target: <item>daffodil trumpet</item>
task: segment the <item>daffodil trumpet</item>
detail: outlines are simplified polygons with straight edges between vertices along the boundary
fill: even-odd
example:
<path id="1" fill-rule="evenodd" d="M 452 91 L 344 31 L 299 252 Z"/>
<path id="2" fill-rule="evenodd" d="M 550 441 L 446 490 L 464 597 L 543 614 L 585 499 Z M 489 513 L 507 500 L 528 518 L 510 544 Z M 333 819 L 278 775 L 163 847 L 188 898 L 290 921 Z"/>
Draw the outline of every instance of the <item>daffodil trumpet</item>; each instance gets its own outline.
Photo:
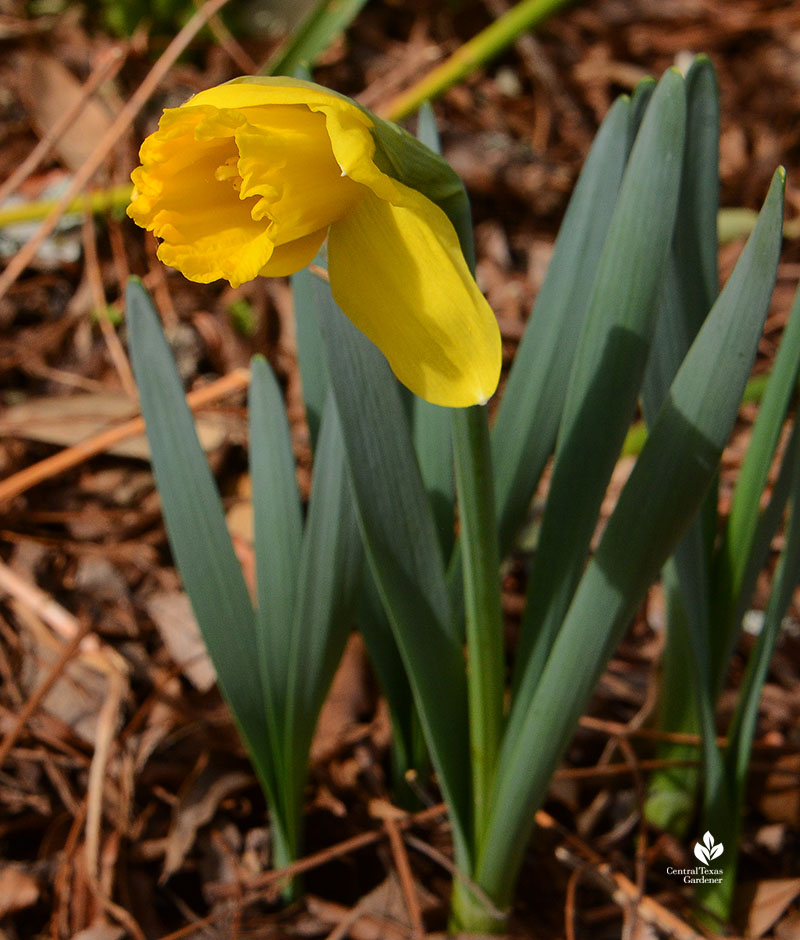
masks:
<path id="1" fill-rule="evenodd" d="M 447 164 L 405 132 L 376 117 L 347 98 L 304 80 L 284 78 L 246 77 L 201 92 L 179 107 L 165 110 L 157 130 L 143 142 L 140 153 L 141 165 L 133 171 L 134 192 L 128 215 L 160 239 L 158 257 L 191 280 L 206 283 L 222 278 L 237 286 L 258 276 L 283 276 L 299 271 L 313 260 L 327 237 L 329 274 L 333 296 L 348 318 L 381 349 L 398 379 L 420 397 L 442 406 L 461 407 L 485 402 L 496 389 L 501 365 L 501 343 L 496 319 L 473 279 L 450 217 L 464 209 L 463 188 Z"/>

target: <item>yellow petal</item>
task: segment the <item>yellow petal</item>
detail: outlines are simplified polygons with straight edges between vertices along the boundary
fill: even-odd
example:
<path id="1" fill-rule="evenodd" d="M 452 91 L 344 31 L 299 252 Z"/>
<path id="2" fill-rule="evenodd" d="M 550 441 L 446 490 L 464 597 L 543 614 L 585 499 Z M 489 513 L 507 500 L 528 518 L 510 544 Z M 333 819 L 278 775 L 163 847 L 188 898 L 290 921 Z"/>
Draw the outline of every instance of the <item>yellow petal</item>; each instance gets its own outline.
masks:
<path id="1" fill-rule="evenodd" d="M 303 106 L 253 106 L 241 112 L 246 120 L 236 131 L 235 139 L 239 151 L 238 170 L 242 180 L 241 197 L 262 196 L 253 209 L 253 217 L 271 219 L 270 236 L 276 244 L 283 244 L 317 231 L 345 213 L 361 193 L 361 188 L 343 175 L 332 151 L 324 116 Z"/>
<path id="2" fill-rule="evenodd" d="M 354 112 L 365 127 L 373 126 L 371 119 L 349 99 L 312 82 L 286 77 L 245 76 L 200 92 L 187 101 L 183 107 L 191 107 L 208 105 L 221 109 L 240 109 L 265 105 L 305 105 L 315 111 L 320 106 L 336 106 Z"/>
<path id="3" fill-rule="evenodd" d="M 369 192 L 348 215 L 331 225 L 328 250 L 332 293 L 345 315 L 381 349 L 398 379 L 420 397 L 437 404 L 458 408 L 487 401 L 497 387 L 501 363 L 501 342 L 496 318 L 471 276 L 462 255 L 454 229 L 442 211 L 420 194 L 399 184 L 405 205 L 394 205 Z"/>
<path id="4" fill-rule="evenodd" d="M 239 79 L 199 92 L 182 107 L 210 106 L 228 109 L 241 109 L 251 123 L 258 123 L 259 119 L 247 113 L 266 106 L 305 105 L 310 111 L 324 114 L 327 128 L 336 161 L 348 178 L 368 186 L 384 199 L 395 201 L 397 194 L 395 181 L 379 170 L 372 160 L 376 146 L 369 129 L 373 127 L 373 119 L 349 99 L 314 83 L 286 77 L 259 77 L 253 76 Z"/>
<path id="5" fill-rule="evenodd" d="M 318 231 L 288 243 L 276 246 L 269 261 L 259 272 L 260 276 L 271 277 L 279 277 L 293 274 L 310 264 L 319 250 L 327 234 L 327 228 L 323 228 Z"/>
<path id="6" fill-rule="evenodd" d="M 180 270 L 187 278 L 204 283 L 225 277 L 234 287 L 255 278 L 272 256 L 273 245 L 264 222 L 253 220 L 251 213 L 258 197 L 243 199 L 221 170 L 232 160 L 238 159 L 233 127 L 238 122 L 208 108 L 170 110 L 164 114 L 158 131 L 147 138 L 141 149 L 142 165 L 131 174 L 137 191 L 127 213 L 138 223 L 163 240 L 157 255 L 163 262 Z"/>

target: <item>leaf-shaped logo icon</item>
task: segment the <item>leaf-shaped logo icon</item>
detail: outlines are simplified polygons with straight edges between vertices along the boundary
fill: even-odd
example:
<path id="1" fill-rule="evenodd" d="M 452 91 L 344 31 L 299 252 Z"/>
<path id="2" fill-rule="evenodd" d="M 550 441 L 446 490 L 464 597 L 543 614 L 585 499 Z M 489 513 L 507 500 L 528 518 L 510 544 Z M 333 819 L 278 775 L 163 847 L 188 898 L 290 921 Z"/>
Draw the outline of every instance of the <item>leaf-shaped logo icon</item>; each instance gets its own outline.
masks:
<path id="1" fill-rule="evenodd" d="M 702 844 L 699 840 L 695 845 L 694 850 L 695 857 L 705 866 L 708 867 L 711 860 L 722 854 L 724 847 L 722 843 L 715 844 L 714 836 L 707 830 L 702 839 Z"/>
<path id="2" fill-rule="evenodd" d="M 708 850 L 699 842 L 694 846 L 694 855 L 700 860 L 703 865 L 708 866 L 710 859 Z"/>

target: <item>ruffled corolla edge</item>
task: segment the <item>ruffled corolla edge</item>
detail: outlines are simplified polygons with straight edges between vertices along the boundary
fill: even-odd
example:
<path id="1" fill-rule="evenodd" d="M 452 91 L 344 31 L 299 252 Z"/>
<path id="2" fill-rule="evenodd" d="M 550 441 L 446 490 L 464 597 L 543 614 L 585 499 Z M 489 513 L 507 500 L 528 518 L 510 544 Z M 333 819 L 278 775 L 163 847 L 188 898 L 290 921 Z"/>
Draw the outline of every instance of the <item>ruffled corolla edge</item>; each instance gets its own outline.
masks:
<path id="1" fill-rule="evenodd" d="M 334 156 L 344 175 L 365 187 L 364 194 L 347 213 L 330 224 L 328 235 L 329 276 L 334 299 L 351 321 L 381 349 L 398 379 L 421 398 L 440 405 L 460 407 L 486 402 L 497 387 L 501 364 L 501 341 L 496 318 L 477 286 L 463 258 L 456 232 L 444 212 L 425 196 L 386 175 L 375 164 L 371 117 L 348 99 L 307 81 L 297 79 L 253 77 L 233 81 L 198 93 L 179 110 L 211 107 L 228 111 L 273 105 L 303 105 L 324 115 Z M 303 268 L 324 237 L 324 231 L 308 241 L 301 261 L 294 269 L 288 264 L 267 273 L 284 274 Z"/>

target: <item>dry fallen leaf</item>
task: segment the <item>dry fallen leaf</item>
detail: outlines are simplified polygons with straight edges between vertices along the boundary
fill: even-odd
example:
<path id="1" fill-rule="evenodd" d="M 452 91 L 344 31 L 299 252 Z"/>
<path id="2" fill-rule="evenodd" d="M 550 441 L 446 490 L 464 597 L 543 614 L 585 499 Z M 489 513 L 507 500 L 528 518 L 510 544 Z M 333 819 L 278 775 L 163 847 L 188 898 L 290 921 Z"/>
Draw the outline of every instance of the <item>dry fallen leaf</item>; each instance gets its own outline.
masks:
<path id="1" fill-rule="evenodd" d="M 310 760 L 312 766 L 325 763 L 335 756 L 354 727 L 358 724 L 359 716 L 365 712 L 369 703 L 366 673 L 366 655 L 363 642 L 357 634 L 353 634 L 349 639 L 329 692 L 321 710 L 311 747 Z"/>
<path id="2" fill-rule="evenodd" d="M 32 399 L 5 409 L 0 417 L 0 435 L 68 446 L 73 445 L 135 416 L 138 412 L 138 404 L 122 393 L 104 392 L 100 394 L 88 393 Z M 215 450 L 229 437 L 230 418 L 205 412 L 195 419 L 201 444 L 206 452 Z M 149 450 L 145 436 L 140 434 L 109 449 L 110 453 L 149 461 Z"/>
<path id="3" fill-rule="evenodd" d="M 166 841 L 166 854 L 160 880 L 162 884 L 180 868 L 186 856 L 193 846 L 199 829 L 211 821 L 220 803 L 229 795 L 253 783 L 252 774 L 237 771 L 225 772 L 213 764 L 202 769 L 173 807 L 171 825 Z"/>
<path id="4" fill-rule="evenodd" d="M 745 933 L 748 938 L 758 938 L 764 935 L 776 922 L 793 901 L 800 895 L 800 878 L 784 878 L 778 879 L 763 880 L 753 883 L 742 885 L 737 891 L 746 907 L 746 926 Z"/>
<path id="5" fill-rule="evenodd" d="M 106 924 L 96 924 L 80 931 L 72 936 L 70 940 L 122 940 L 126 935 L 125 929 L 119 926 Z"/>
<path id="6" fill-rule="evenodd" d="M 0 871 L 0 918 L 31 906 L 39 900 L 39 889 L 35 880 L 23 872 L 13 867 L 3 867 Z"/>
<path id="7" fill-rule="evenodd" d="M 793 827 L 800 816 L 800 789 L 786 772 L 793 773 L 800 772 L 800 754 L 790 753 L 778 756 L 775 762 L 775 772 L 768 773 L 758 796 L 758 809 L 768 821 L 775 823 L 784 823 Z"/>
<path id="8" fill-rule="evenodd" d="M 62 114 L 72 108 L 81 94 L 81 84 L 71 71 L 56 58 L 39 52 L 29 51 L 17 57 L 18 92 L 28 113 L 33 126 L 41 138 L 57 123 Z M 77 171 L 88 159 L 99 141 L 111 125 L 111 117 L 107 108 L 95 97 L 87 101 L 67 132 L 55 143 L 55 148 L 64 165 L 72 171 Z"/>
<path id="9" fill-rule="evenodd" d="M 215 670 L 209 658 L 196 621 L 188 596 L 182 592 L 163 591 L 152 595 L 147 601 L 145 606 L 148 614 L 155 624 L 172 659 L 194 686 L 201 692 L 209 692 L 216 680 Z"/>
<path id="10" fill-rule="evenodd" d="M 800 935 L 800 911 L 794 911 L 789 914 L 777 924 L 774 932 L 775 940 L 796 940 Z"/>
<path id="11" fill-rule="evenodd" d="M 42 702 L 43 710 L 59 719 L 84 741 L 91 744 L 96 739 L 98 715 L 108 692 L 108 676 L 93 666 L 87 655 L 76 655 L 67 665 Z M 27 668 L 21 676 L 21 684 L 26 694 L 31 694 L 49 674 L 63 650 L 63 643 L 25 606 L 15 601 L 10 601 L 17 620 L 24 632 L 24 640 L 30 651 L 27 661 Z"/>

